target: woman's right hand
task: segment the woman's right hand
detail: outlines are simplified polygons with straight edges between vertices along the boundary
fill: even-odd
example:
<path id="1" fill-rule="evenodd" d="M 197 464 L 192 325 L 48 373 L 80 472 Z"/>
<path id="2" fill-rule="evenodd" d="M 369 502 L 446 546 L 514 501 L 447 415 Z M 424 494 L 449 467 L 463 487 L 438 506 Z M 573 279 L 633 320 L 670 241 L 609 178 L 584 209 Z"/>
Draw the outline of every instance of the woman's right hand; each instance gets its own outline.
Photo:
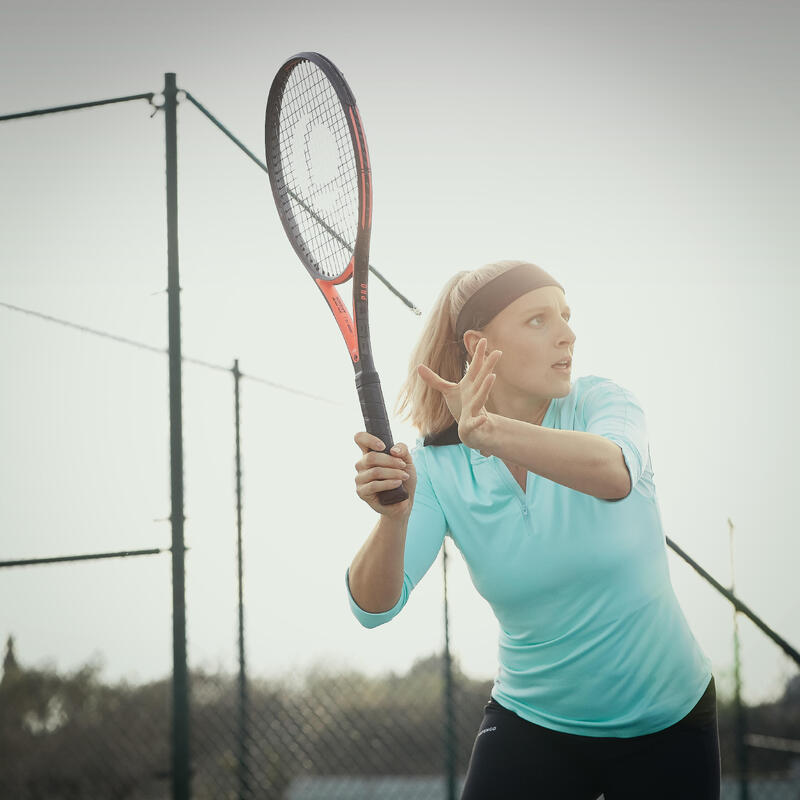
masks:
<path id="1" fill-rule="evenodd" d="M 411 455 L 406 445 L 402 443 L 395 443 L 396 452 L 383 452 L 384 445 L 381 440 L 365 431 L 355 433 L 354 440 L 361 450 L 362 456 L 355 464 L 356 474 L 355 482 L 357 495 L 377 512 L 387 517 L 399 519 L 408 518 L 412 507 L 416 484 L 416 472 Z M 402 483 L 408 493 L 409 498 L 393 505 L 382 505 L 377 495 L 380 492 L 398 487 Z"/>

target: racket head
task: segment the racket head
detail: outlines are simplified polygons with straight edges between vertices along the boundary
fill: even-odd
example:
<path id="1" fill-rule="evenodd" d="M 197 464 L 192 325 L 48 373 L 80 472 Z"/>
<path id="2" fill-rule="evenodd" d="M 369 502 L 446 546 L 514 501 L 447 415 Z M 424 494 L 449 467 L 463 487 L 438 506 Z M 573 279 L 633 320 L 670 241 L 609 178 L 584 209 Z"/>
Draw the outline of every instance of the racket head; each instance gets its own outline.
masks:
<path id="1" fill-rule="evenodd" d="M 300 260 L 315 280 L 337 284 L 353 277 L 366 280 L 372 205 L 372 184 L 366 140 L 354 96 L 343 75 L 329 59 L 316 52 L 301 52 L 286 60 L 277 73 L 269 91 L 265 122 L 266 161 L 273 197 L 286 233 Z"/>
<path id="2" fill-rule="evenodd" d="M 323 55 L 313 52 L 301 52 L 286 60 L 275 76 L 268 97 L 265 120 L 266 161 L 272 192 L 284 229 L 297 255 L 325 297 L 347 342 L 356 372 L 356 385 L 367 430 L 381 439 L 389 450 L 393 443 L 378 376 L 372 360 L 368 319 L 369 242 L 372 212 L 372 187 L 370 163 L 363 128 L 353 93 L 338 68 Z M 353 314 L 352 321 L 334 286 L 353 277 Z M 383 505 L 395 504 L 409 497 L 403 485 L 378 494 Z"/>

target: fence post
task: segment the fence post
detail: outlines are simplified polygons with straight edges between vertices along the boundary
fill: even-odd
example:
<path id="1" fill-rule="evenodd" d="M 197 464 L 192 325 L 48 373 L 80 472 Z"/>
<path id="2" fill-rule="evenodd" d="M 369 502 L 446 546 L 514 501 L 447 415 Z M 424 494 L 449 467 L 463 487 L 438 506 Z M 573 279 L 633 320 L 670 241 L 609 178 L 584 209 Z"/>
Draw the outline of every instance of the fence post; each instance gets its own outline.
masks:
<path id="1" fill-rule="evenodd" d="M 175 73 L 165 73 L 164 97 L 166 156 L 167 241 L 168 254 L 168 325 L 171 495 L 173 626 L 172 745 L 172 791 L 174 800 L 190 800 L 189 706 L 189 695 L 186 638 L 183 461 L 182 438 L 182 388 L 180 322 L 180 290 L 178 257 L 177 170 L 177 90 Z"/>
<path id="2" fill-rule="evenodd" d="M 448 800 L 456 800 L 455 779 L 455 752 L 456 748 L 455 735 L 454 705 L 452 665 L 449 640 L 449 615 L 447 591 L 447 548 L 445 539 L 442 550 L 444 597 L 444 656 L 443 660 L 444 680 L 445 729 L 444 734 L 445 752 L 446 788 Z"/>
<path id="3" fill-rule="evenodd" d="M 749 800 L 748 769 L 748 754 L 745 740 L 746 734 L 746 725 L 745 710 L 741 696 L 741 669 L 740 646 L 738 627 L 738 610 L 734 605 L 733 616 L 734 638 L 734 661 L 737 755 L 740 770 L 739 793 L 740 800 Z M 729 517 L 727 521 L 729 528 L 729 545 L 731 569 L 731 594 L 735 593 L 734 542 L 734 524 Z"/>
<path id="4" fill-rule="evenodd" d="M 239 800 L 249 800 L 251 793 L 249 782 L 249 749 L 247 679 L 246 672 L 244 630 L 243 581 L 242 526 L 242 484 L 240 434 L 240 383 L 241 375 L 237 358 L 233 366 L 235 413 L 235 447 L 237 542 L 238 625 L 239 675 L 238 765 Z"/>

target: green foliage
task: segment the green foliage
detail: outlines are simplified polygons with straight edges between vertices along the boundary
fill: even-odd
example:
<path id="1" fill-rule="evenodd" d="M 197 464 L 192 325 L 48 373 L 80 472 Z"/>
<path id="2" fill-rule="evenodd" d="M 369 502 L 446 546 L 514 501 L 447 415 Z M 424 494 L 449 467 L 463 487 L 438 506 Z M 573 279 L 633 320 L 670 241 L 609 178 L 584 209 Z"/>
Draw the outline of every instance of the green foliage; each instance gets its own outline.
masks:
<path id="1" fill-rule="evenodd" d="M 254 679 L 245 687 L 247 715 L 240 717 L 240 688 L 236 675 L 195 670 L 191 674 L 191 741 L 193 798 L 237 798 L 241 782 L 250 787 L 253 797 L 281 797 L 293 778 L 300 775 L 359 776 L 443 774 L 445 759 L 444 668 L 442 656 L 434 655 L 418 660 L 407 672 L 369 676 L 354 670 L 334 670 L 321 666 L 281 679 Z M 85 800 L 93 797 L 140 800 L 169 796 L 171 687 L 169 679 L 138 685 L 104 683 L 98 665 L 87 665 L 69 674 L 51 669 L 14 669 L 0 681 L 0 797 L 18 800 Z M 456 772 L 463 775 L 492 682 L 468 679 L 453 663 L 454 725 Z M 800 726 L 800 679 L 794 678 L 780 701 L 747 710 L 749 731 L 795 739 Z M 727 697 L 718 704 L 723 764 L 735 764 L 734 707 Z M 752 749 L 750 767 L 752 774 L 787 774 L 792 754 Z"/>
<path id="2" fill-rule="evenodd" d="M 143 776 L 158 769 L 163 772 L 168 745 L 166 719 L 168 688 L 166 682 L 139 687 L 109 686 L 100 681 L 98 665 L 87 665 L 71 673 L 59 674 L 54 669 L 20 670 L 4 675 L 0 688 L 0 796 L 20 798 L 81 798 L 98 796 L 130 798 Z"/>

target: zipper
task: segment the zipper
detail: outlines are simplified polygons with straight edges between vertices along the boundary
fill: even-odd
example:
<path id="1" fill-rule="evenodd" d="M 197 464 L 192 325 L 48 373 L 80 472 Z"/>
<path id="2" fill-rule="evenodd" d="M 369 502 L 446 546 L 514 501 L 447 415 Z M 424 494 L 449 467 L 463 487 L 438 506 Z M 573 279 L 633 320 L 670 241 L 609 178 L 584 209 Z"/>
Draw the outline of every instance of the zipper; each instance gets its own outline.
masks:
<path id="1" fill-rule="evenodd" d="M 497 470 L 501 475 L 502 479 L 510 486 L 520 504 L 522 516 L 527 519 L 528 513 L 527 494 L 517 482 L 505 464 L 499 459 L 493 456 Z M 529 484 L 531 479 L 531 473 L 528 473 L 526 480 L 526 489 Z"/>
<path id="2" fill-rule="evenodd" d="M 526 489 L 524 492 L 502 460 L 494 456 L 489 456 L 496 461 L 496 469 L 500 473 L 502 478 L 511 488 L 520 504 L 521 512 L 523 517 L 526 521 L 529 519 L 528 512 L 528 496 L 527 492 L 531 483 L 535 478 L 534 473 L 528 472 L 526 478 Z M 555 412 L 556 400 L 551 399 L 542 421 L 541 425 L 547 427 L 552 427 L 547 423 L 551 414 Z"/>

